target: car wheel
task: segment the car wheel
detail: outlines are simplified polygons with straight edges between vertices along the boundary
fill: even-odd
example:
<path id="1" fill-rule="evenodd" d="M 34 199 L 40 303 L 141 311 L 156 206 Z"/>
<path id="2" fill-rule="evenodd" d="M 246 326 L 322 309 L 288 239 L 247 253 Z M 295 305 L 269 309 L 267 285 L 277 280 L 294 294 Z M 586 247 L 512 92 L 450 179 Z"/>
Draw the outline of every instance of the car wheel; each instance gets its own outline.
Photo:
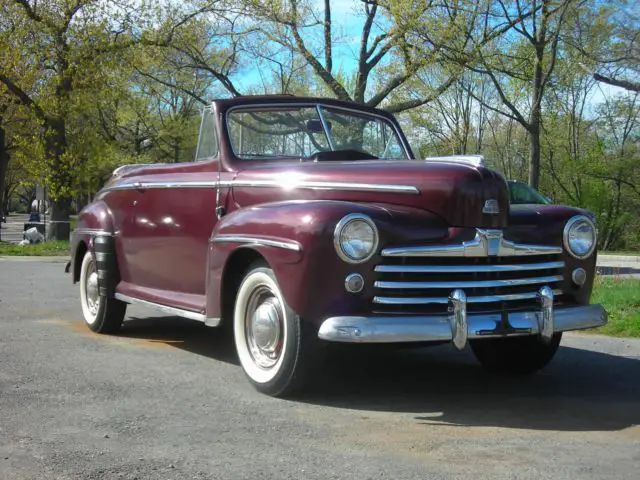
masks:
<path id="1" fill-rule="evenodd" d="M 260 265 L 252 268 L 247 272 L 237 292 L 234 311 L 234 340 L 238 357 L 242 367 L 251 384 L 259 391 L 268 395 L 282 397 L 289 396 L 301 390 L 307 375 L 315 350 L 314 346 L 317 342 L 310 331 L 305 330 L 302 320 L 286 303 L 272 270 L 266 266 Z"/>
<path id="2" fill-rule="evenodd" d="M 116 299 L 100 295 L 98 283 L 98 273 L 96 267 L 96 263 L 90 251 L 87 251 L 82 261 L 80 279 L 80 292 L 82 311 L 85 323 L 92 331 L 99 333 L 114 333 L 119 330 L 123 321 L 126 311 L 127 304 Z"/>
<path id="3" fill-rule="evenodd" d="M 558 350 L 561 339 L 563 333 L 559 332 L 554 334 L 547 344 L 536 336 L 526 336 L 507 338 L 496 338 L 470 341 L 471 348 L 475 356 L 485 369 L 494 372 L 521 375 L 531 374 L 545 367 L 553 358 Z"/>

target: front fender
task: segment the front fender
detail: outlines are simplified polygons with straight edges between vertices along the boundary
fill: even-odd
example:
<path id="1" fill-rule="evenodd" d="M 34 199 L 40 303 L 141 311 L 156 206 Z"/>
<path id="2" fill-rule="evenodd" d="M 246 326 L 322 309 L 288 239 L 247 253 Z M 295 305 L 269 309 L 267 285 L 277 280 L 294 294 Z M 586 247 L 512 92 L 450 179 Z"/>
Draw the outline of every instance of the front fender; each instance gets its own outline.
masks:
<path id="1" fill-rule="evenodd" d="M 336 224 L 345 214 L 362 213 L 371 217 L 379 227 L 381 236 L 379 249 L 405 235 L 415 239 L 417 234 L 424 239 L 443 237 L 447 231 L 441 219 L 419 210 L 397 209 L 386 205 L 331 201 L 292 201 L 265 204 L 235 211 L 219 221 L 210 239 L 207 275 L 207 316 L 212 317 L 223 317 L 223 302 L 227 295 L 235 295 L 236 284 L 229 279 L 238 265 L 247 266 L 242 262 L 235 261 L 239 256 L 260 254 L 273 269 L 288 305 L 306 320 L 319 324 L 327 314 L 336 315 L 370 312 L 373 291 L 373 267 L 378 261 L 378 254 L 363 264 L 347 264 L 337 256 L 333 243 L 333 235 Z M 360 294 L 350 294 L 345 291 L 344 280 L 349 273 L 361 273 L 365 279 L 365 288 Z M 406 230 L 388 227 L 398 224 L 401 216 L 406 220 Z"/>

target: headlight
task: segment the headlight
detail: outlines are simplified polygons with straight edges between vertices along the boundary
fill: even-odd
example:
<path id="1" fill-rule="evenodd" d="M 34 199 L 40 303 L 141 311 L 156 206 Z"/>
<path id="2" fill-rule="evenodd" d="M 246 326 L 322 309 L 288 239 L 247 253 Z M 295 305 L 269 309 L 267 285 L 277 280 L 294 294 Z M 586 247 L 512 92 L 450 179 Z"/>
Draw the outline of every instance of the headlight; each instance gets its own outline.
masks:
<path id="1" fill-rule="evenodd" d="M 571 218 L 567 223 L 564 230 L 564 244 L 566 249 L 570 254 L 579 259 L 584 259 L 591 255 L 596 245 L 596 229 L 592 220 L 586 216 L 582 215 L 578 215 Z"/>
<path id="2" fill-rule="evenodd" d="M 365 215 L 359 214 L 349 214 L 342 218 L 338 223 L 334 231 L 334 246 L 339 257 L 346 262 L 351 263 L 360 263 L 364 262 L 373 256 L 377 249 L 379 237 L 377 228 L 372 219 Z"/>

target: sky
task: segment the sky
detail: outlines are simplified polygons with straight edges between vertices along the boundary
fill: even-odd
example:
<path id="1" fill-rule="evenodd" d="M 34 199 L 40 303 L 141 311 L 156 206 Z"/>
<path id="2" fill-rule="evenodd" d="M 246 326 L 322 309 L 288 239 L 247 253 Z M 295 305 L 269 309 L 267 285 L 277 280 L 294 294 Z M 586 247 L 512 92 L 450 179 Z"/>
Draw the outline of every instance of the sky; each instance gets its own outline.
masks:
<path id="1" fill-rule="evenodd" d="M 353 73 L 357 67 L 357 59 L 360 42 L 360 37 L 364 21 L 363 6 L 361 0 L 331 0 L 332 22 L 332 34 L 334 39 L 333 52 L 334 73 L 340 70 Z M 248 87 L 261 88 L 262 84 L 261 76 L 258 68 L 244 68 L 242 74 L 235 80 L 240 89 L 246 91 Z M 600 83 L 593 89 L 591 101 L 592 107 L 616 95 L 624 92 L 622 88 Z M 320 13 L 324 12 L 324 0 L 312 0 Z M 315 31 L 320 32 L 319 28 Z"/>
<path id="2" fill-rule="evenodd" d="M 363 12 L 364 8 L 360 0 L 331 0 L 332 29 L 333 47 L 333 67 L 334 73 L 340 70 L 350 72 L 355 71 L 357 64 L 357 57 L 361 39 L 360 37 L 364 23 Z M 252 87 L 261 87 L 262 83 L 259 69 L 243 69 L 243 75 L 237 79 L 236 83 L 243 88 Z M 324 0 L 313 0 L 318 12 L 324 12 Z M 315 31 L 320 32 L 319 26 Z"/>

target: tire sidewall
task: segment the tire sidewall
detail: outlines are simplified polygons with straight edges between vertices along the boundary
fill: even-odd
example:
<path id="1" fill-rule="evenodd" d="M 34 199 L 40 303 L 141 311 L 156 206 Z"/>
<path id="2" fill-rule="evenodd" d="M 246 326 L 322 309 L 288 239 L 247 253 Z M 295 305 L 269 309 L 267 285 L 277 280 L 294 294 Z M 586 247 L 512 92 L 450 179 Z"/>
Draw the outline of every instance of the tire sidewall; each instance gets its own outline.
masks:
<path id="1" fill-rule="evenodd" d="M 280 288 L 271 269 L 262 265 L 249 270 L 241 283 L 236 296 L 233 327 L 236 350 L 241 365 L 250 382 L 260 391 L 273 395 L 277 395 L 288 386 L 296 372 L 296 365 L 299 359 L 301 346 L 300 337 L 300 319 L 286 303 Z M 253 360 L 246 341 L 245 322 L 247 303 L 253 291 L 260 285 L 267 285 L 278 299 L 283 308 L 284 322 L 283 328 L 284 332 L 283 349 L 281 356 L 276 365 L 267 371 L 256 365 Z"/>
<path id="2" fill-rule="evenodd" d="M 106 306 L 105 298 L 101 296 L 98 297 L 98 308 L 97 312 L 94 316 L 89 309 L 87 299 L 87 290 L 86 286 L 87 278 L 87 273 L 91 264 L 95 264 L 95 260 L 92 255 L 91 251 L 87 251 L 84 257 L 81 265 L 80 280 L 80 284 L 81 306 L 83 315 L 83 319 L 86 325 L 93 331 L 99 331 L 101 327 L 101 323 L 103 319 Z"/>

